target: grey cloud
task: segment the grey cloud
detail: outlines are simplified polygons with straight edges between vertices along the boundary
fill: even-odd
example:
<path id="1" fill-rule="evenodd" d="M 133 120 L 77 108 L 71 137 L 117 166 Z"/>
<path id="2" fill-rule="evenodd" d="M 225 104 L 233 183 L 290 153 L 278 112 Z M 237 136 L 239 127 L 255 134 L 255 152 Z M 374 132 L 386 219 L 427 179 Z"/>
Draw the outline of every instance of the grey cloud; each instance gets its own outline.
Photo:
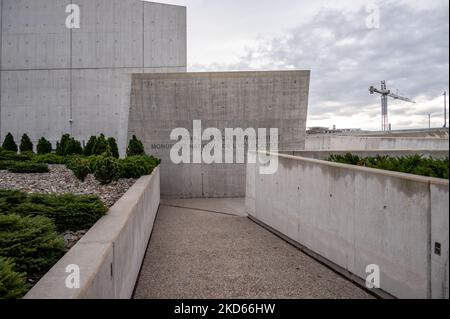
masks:
<path id="1" fill-rule="evenodd" d="M 379 97 L 375 95 L 371 96 L 368 91 L 370 85 L 380 86 L 380 80 L 387 80 L 391 89 L 401 88 L 400 94 L 415 98 L 420 95 L 432 99 L 439 95 L 448 87 L 449 67 L 449 45 L 448 2 L 442 2 L 442 7 L 435 9 L 417 9 L 407 4 L 390 1 L 379 2 L 381 11 L 381 22 L 380 29 L 370 31 L 365 24 L 367 14 L 364 7 L 352 12 L 332 9 L 323 9 L 310 20 L 289 31 L 284 37 L 277 38 L 248 49 L 235 64 L 194 65 L 190 67 L 197 70 L 243 70 L 266 69 L 311 69 L 312 75 L 310 106 L 310 116 L 322 115 L 324 119 L 333 114 L 343 116 L 366 112 L 369 118 L 379 116 L 379 109 L 367 106 L 379 105 Z M 407 114 L 411 108 L 405 107 L 404 112 L 396 109 L 393 114 Z M 420 114 L 430 111 L 421 109 Z M 435 108 L 430 108 L 432 112 L 439 111 Z"/>

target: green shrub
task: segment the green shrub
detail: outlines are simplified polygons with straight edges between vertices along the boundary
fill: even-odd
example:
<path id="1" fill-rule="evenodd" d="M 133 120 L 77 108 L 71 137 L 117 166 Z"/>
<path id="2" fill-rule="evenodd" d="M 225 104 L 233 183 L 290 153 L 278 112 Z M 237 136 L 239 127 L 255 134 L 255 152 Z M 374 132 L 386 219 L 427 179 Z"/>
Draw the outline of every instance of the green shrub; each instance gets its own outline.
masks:
<path id="1" fill-rule="evenodd" d="M 37 155 L 33 157 L 32 161 L 36 163 L 43 163 L 48 164 L 61 165 L 66 163 L 66 158 L 62 156 L 56 154 L 50 153 L 47 154 Z"/>
<path id="2" fill-rule="evenodd" d="M 50 154 L 52 151 L 52 144 L 47 140 L 43 137 L 39 139 L 37 146 L 37 154 L 43 155 L 46 154 Z"/>
<path id="3" fill-rule="evenodd" d="M 115 139 L 115 138 L 110 137 L 112 138 L 108 138 L 107 142 L 110 150 L 112 154 L 112 156 L 118 159 L 119 157 L 119 152 L 116 140 Z"/>
<path id="4" fill-rule="evenodd" d="M 75 231 L 88 229 L 92 227 L 100 218 L 106 214 L 107 210 L 105 206 L 97 196 L 87 195 L 75 195 L 71 194 L 59 195 L 49 194 L 51 195 L 37 194 L 30 195 L 25 203 L 18 204 L 12 211 L 13 213 L 25 216 L 44 216 L 53 220 L 59 232 L 63 232 L 68 230 Z"/>
<path id="5" fill-rule="evenodd" d="M 120 172 L 119 161 L 115 158 L 111 156 L 104 156 L 97 160 L 94 166 L 94 176 L 101 184 L 105 185 L 117 180 L 120 176 Z"/>
<path id="6" fill-rule="evenodd" d="M 25 217 L 13 214 L 9 215 L 0 215 L 0 256 L 12 258 L 16 266 L 14 270 L 27 273 L 27 275 L 44 273 L 61 257 L 64 251 L 64 240 L 56 232 L 55 226 L 51 219 L 42 216 L 30 217 Z"/>
<path id="7" fill-rule="evenodd" d="M 0 299 L 18 299 L 22 297 L 28 290 L 28 286 L 26 283 L 26 273 L 18 273 L 14 271 L 15 265 L 12 260 L 8 258 L 0 257 Z"/>
<path id="8" fill-rule="evenodd" d="M 80 142 L 74 139 L 75 138 L 71 138 L 66 142 L 66 146 L 64 150 L 64 156 L 78 155 L 82 155 L 83 153 L 83 149 Z"/>
<path id="9" fill-rule="evenodd" d="M 90 170 L 92 174 L 95 170 L 95 166 L 98 160 L 103 158 L 103 156 L 99 155 L 91 155 L 93 156 L 89 156 L 88 158 L 90 165 Z"/>
<path id="10" fill-rule="evenodd" d="M 95 136 L 91 136 L 84 149 L 84 154 L 85 156 L 89 156 L 93 155 L 94 148 L 97 140 L 97 137 Z"/>
<path id="11" fill-rule="evenodd" d="M 49 172 L 49 168 L 46 164 L 31 162 L 12 162 L 9 166 L 8 170 L 13 173 L 21 173 L 25 174 L 38 173 L 47 173 Z"/>
<path id="12" fill-rule="evenodd" d="M 68 194 L 64 195 L 46 194 L 33 194 L 29 195 L 21 191 L 5 190 L 0 192 L 0 215 L 16 214 L 16 215 L 32 217 L 37 216 L 43 216 L 52 219 L 60 233 L 68 230 L 75 231 L 88 229 L 94 225 L 99 219 L 106 214 L 107 209 L 97 196 L 87 195 L 78 195 Z"/>
<path id="13" fill-rule="evenodd" d="M 103 134 L 101 134 L 96 140 L 96 142 L 94 146 L 93 155 L 102 155 L 108 151 L 109 149 L 109 147 L 108 142 Z"/>
<path id="14" fill-rule="evenodd" d="M 8 214 L 11 213 L 14 208 L 18 205 L 27 201 L 27 197 L 26 193 L 20 191 L 14 190 L 0 190 L 0 215 L 4 214 Z"/>
<path id="15" fill-rule="evenodd" d="M 0 152 L 0 161 L 6 161 L 4 160 L 15 161 L 30 161 L 32 158 L 29 153 L 21 154 L 16 154 L 18 153 L 11 151 L 3 150 L 1 151 Z"/>
<path id="16" fill-rule="evenodd" d="M 86 178 L 90 173 L 91 172 L 90 167 L 90 163 L 89 159 L 85 158 L 76 158 L 72 160 L 67 164 L 67 168 L 69 168 L 80 181 L 84 182 Z"/>
<path id="17" fill-rule="evenodd" d="M 18 148 L 11 133 L 8 133 L 6 136 L 2 145 L 2 147 L 5 151 L 9 151 L 17 153 L 18 152 Z"/>
<path id="18" fill-rule="evenodd" d="M 56 154 L 61 156 L 65 156 L 66 154 L 65 155 L 66 148 L 68 143 L 71 138 L 69 134 L 64 134 L 59 142 L 57 142 L 56 150 Z"/>
<path id="19" fill-rule="evenodd" d="M 152 156 L 131 156 L 124 159 L 120 160 L 120 178 L 139 178 L 142 176 L 149 175 L 153 172 L 154 168 L 160 164 L 160 160 Z"/>
<path id="20" fill-rule="evenodd" d="M 21 139 L 20 147 L 20 151 L 21 153 L 28 152 L 33 152 L 33 144 L 31 141 L 31 140 L 27 134 L 24 134 Z"/>
<path id="21" fill-rule="evenodd" d="M 442 160 L 431 158 L 426 158 L 416 155 L 395 158 L 388 156 L 381 156 L 360 158 L 349 153 L 343 156 L 339 155 L 331 155 L 328 160 L 333 162 L 337 162 L 347 164 L 363 166 L 373 168 L 399 172 L 425 176 L 449 179 L 449 158 Z"/>
<path id="22" fill-rule="evenodd" d="M 136 156 L 145 155 L 145 150 L 142 142 L 139 140 L 137 138 L 134 134 L 133 136 L 129 143 L 127 150 L 127 156 Z"/>
<path id="23" fill-rule="evenodd" d="M 0 170 L 8 170 L 11 166 L 12 164 L 13 166 L 14 161 L 8 161 L 10 160 L 5 161 L 1 161 L 0 159 Z"/>

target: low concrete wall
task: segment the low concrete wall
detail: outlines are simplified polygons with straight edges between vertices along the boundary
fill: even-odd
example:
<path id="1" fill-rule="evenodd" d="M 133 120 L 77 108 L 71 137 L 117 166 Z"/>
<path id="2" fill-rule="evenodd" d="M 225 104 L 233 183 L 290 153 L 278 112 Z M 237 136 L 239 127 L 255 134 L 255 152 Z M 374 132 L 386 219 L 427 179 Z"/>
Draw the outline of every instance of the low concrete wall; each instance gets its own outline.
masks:
<path id="1" fill-rule="evenodd" d="M 398 157 L 414 155 L 418 154 L 420 156 L 429 158 L 430 157 L 437 159 L 444 159 L 449 157 L 449 150 L 313 150 L 309 151 L 286 151 L 280 152 L 283 154 L 295 156 L 311 158 L 321 160 L 327 160 L 330 155 L 344 155 L 348 153 L 362 157 L 368 157 L 385 156 Z"/>
<path id="2" fill-rule="evenodd" d="M 160 201 L 160 170 L 158 166 L 152 175 L 143 177 L 111 208 L 107 216 L 103 217 L 37 284 L 24 298 L 28 299 L 126 299 L 131 298 L 149 240 Z M 65 269 L 69 265 L 78 265 L 80 269 L 80 289 L 68 289 L 65 284 L 68 274 Z"/>
<path id="3" fill-rule="evenodd" d="M 366 266 L 376 264 L 381 268 L 381 290 L 377 291 L 401 298 L 448 298 L 449 294 L 449 203 L 449 180 L 444 180 L 341 164 L 285 155 L 279 155 L 279 170 L 273 175 L 259 175 L 258 164 L 248 164 L 246 204 L 249 216 L 267 225 L 307 250 L 319 256 L 331 266 L 363 285 L 367 277 Z M 435 249 L 437 244 L 441 245 L 440 256 Z"/>
<path id="4" fill-rule="evenodd" d="M 307 136 L 305 149 L 308 150 L 449 150 L 449 138 L 426 138 L 404 137 L 371 137 L 349 136 L 341 136 L 320 135 L 316 136 Z"/>

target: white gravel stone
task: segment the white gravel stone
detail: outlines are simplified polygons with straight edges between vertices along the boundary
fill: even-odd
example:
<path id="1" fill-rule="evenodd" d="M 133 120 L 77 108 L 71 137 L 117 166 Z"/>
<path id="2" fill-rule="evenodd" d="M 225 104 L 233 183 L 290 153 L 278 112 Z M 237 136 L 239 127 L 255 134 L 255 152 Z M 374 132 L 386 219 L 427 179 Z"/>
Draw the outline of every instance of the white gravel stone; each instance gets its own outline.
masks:
<path id="1" fill-rule="evenodd" d="M 50 172 L 42 174 L 18 174 L 5 171 L 0 171 L 0 189 L 9 189 L 20 190 L 29 193 L 54 193 L 59 194 L 72 193 L 78 195 L 97 195 L 109 209 L 116 201 L 122 197 L 125 193 L 136 181 L 136 179 L 122 179 L 109 185 L 102 185 L 97 181 L 93 175 L 89 175 L 84 182 L 79 181 L 70 170 L 63 165 L 49 165 Z"/>

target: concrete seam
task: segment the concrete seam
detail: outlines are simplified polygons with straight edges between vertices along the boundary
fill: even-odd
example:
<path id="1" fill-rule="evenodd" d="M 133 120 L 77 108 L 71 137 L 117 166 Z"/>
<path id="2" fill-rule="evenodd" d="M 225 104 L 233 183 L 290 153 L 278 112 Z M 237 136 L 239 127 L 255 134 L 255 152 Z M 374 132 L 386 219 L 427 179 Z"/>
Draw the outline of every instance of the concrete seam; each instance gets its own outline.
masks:
<path id="1" fill-rule="evenodd" d="M 428 232 L 427 239 L 428 243 L 427 247 L 428 251 L 427 258 L 427 275 L 428 279 L 427 290 L 427 295 L 428 299 L 431 299 L 432 295 L 432 268 L 431 264 L 432 252 L 432 215 L 431 217 L 432 211 L 432 207 L 431 186 L 431 182 L 428 182 L 428 203 L 427 226 L 427 234 Z"/>

